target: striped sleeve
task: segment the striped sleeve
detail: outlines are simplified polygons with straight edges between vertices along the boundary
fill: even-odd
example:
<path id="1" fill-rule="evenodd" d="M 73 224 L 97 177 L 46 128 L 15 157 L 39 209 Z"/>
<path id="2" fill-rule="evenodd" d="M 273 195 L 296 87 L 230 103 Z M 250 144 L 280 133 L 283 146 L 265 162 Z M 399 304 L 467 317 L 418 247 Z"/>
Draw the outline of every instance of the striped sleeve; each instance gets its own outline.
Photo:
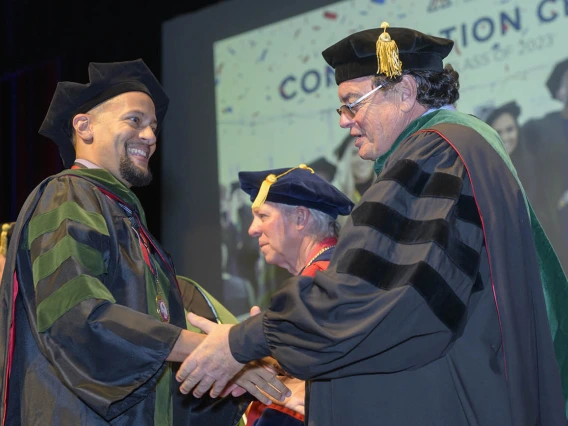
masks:
<path id="1" fill-rule="evenodd" d="M 101 277 L 106 273 L 105 257 L 109 257 L 109 231 L 95 199 L 83 197 L 75 200 L 75 193 L 69 190 L 65 181 L 57 180 L 49 184 L 60 188 L 48 188 L 49 193 L 54 192 L 56 197 L 43 196 L 28 225 L 27 241 L 30 251 L 36 297 L 36 311 L 38 322 L 38 331 L 43 332 L 50 328 L 56 320 L 80 302 L 87 299 L 99 299 L 115 303 L 113 296 L 101 281 Z M 62 202 L 61 197 L 70 197 Z"/>
<path id="2" fill-rule="evenodd" d="M 146 280 L 150 278 L 134 267 L 138 246 L 125 229 L 115 226 L 124 220 L 111 201 L 84 179 L 63 176 L 51 180 L 47 185 L 27 226 L 24 242 L 28 249 L 33 279 L 32 293 L 26 301 L 32 313 L 35 309 L 38 345 L 64 384 L 92 409 L 107 420 L 125 412 L 155 391 L 157 381 L 165 370 L 166 360 L 181 331 L 179 327 L 158 321 L 146 313 Z M 125 298 L 123 294 L 126 286 L 132 296 Z M 118 304 L 113 294 L 120 300 Z"/>
<path id="3" fill-rule="evenodd" d="M 273 297 L 271 306 L 263 318 L 264 333 L 271 352 L 287 371 L 300 378 L 333 378 L 347 375 L 389 372 L 417 368 L 442 356 L 464 328 L 468 303 L 471 293 L 480 289 L 481 280 L 478 274 L 484 239 L 480 220 L 464 165 L 451 147 L 437 135 L 421 134 L 408 139 L 391 157 L 383 172 L 357 205 L 343 230 L 327 271 L 317 273 L 315 278 L 295 278 Z M 231 349 L 238 345 L 232 342 Z"/>

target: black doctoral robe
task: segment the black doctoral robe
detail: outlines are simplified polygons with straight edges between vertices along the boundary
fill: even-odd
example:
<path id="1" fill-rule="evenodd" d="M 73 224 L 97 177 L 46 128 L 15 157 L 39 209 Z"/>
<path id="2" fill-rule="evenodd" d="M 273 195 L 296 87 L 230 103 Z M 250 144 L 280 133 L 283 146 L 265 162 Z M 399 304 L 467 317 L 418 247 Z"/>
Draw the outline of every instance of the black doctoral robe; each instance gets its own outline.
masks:
<path id="1" fill-rule="evenodd" d="M 273 298 L 269 310 L 232 328 L 230 335 L 231 352 L 241 362 L 271 353 L 291 375 L 312 380 L 307 424 L 311 426 L 378 425 L 458 425 L 543 426 L 567 424 L 555 348 L 565 379 L 568 321 L 564 310 L 568 299 L 565 276 L 525 198 L 508 157 L 496 133 L 477 119 L 457 112 L 440 110 L 414 120 L 397 140 L 389 153 L 377 161 L 377 180 L 362 197 L 342 231 L 328 270 L 317 274 L 314 278 L 291 278 Z"/>

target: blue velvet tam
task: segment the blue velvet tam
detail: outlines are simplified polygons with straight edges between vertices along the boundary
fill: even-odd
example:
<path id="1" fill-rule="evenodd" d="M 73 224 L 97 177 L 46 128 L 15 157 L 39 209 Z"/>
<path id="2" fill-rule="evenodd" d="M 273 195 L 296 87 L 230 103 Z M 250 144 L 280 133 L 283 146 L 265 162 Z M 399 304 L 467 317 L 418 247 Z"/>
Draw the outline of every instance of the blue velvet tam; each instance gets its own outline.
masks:
<path id="1" fill-rule="evenodd" d="M 133 61 L 109 63 L 90 63 L 88 69 L 89 83 L 85 84 L 73 82 L 59 82 L 45 118 L 40 128 L 39 133 L 53 140 L 57 145 L 65 167 L 71 167 L 75 159 L 75 152 L 72 142 L 72 121 L 75 115 L 88 112 L 98 105 L 114 97 L 127 92 L 142 92 L 147 94 L 153 101 L 155 108 L 159 131 L 167 110 L 169 100 L 158 81 L 141 58 Z"/>
<path id="2" fill-rule="evenodd" d="M 287 168 L 259 171 L 241 171 L 238 176 L 242 190 L 249 194 L 254 208 L 267 201 L 295 206 L 302 206 L 324 212 L 335 219 L 339 215 L 349 215 L 354 205 L 341 191 L 314 173 L 312 169 L 304 165 L 294 168 Z"/>
<path id="3" fill-rule="evenodd" d="M 383 45 L 388 46 L 394 42 L 393 49 L 386 49 L 387 55 L 382 57 L 386 62 L 387 58 L 397 57 L 396 62 L 400 63 L 398 72 L 393 75 L 400 75 L 401 70 L 422 70 L 443 71 L 443 60 L 452 50 L 454 42 L 448 39 L 426 35 L 416 30 L 404 28 L 390 28 L 386 22 L 385 27 L 365 30 L 350 35 L 331 46 L 322 52 L 324 59 L 335 71 L 335 77 L 337 85 L 345 81 L 367 76 L 384 74 L 379 71 L 381 61 L 379 60 L 380 52 L 379 46 Z M 387 31 L 387 35 L 384 43 L 378 42 L 380 36 Z M 390 73 L 385 74 L 390 77 Z"/>

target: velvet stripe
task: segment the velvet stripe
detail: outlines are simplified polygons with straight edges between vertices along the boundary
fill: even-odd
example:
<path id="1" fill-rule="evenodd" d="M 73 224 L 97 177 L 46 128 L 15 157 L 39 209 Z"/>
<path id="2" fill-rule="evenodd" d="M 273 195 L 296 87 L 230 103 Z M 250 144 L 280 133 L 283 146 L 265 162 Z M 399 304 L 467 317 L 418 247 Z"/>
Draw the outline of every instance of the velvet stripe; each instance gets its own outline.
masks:
<path id="1" fill-rule="evenodd" d="M 109 301 L 115 304 L 115 300 L 109 291 L 97 278 L 87 275 L 80 275 L 66 283 L 39 304 L 37 308 L 38 332 L 44 332 L 50 328 L 56 320 L 62 316 L 68 311 L 82 301 L 89 299 L 100 299 Z"/>
<path id="2" fill-rule="evenodd" d="M 340 261 L 337 268 L 338 272 L 348 274 L 362 279 L 383 290 L 387 291 L 407 285 L 412 286 L 423 298 L 436 317 L 450 330 L 454 333 L 458 332 L 463 319 L 465 318 L 466 306 L 454 292 L 448 283 L 428 264 L 422 261 L 409 265 L 400 265 L 392 263 L 380 256 L 364 249 L 350 249 Z"/>
<path id="3" fill-rule="evenodd" d="M 478 273 L 476 277 L 476 279 L 473 286 L 472 285 L 472 290 L 471 292 L 472 294 L 480 291 L 483 290 L 484 286 L 483 285 L 483 281 L 480 273 Z"/>
<path id="4" fill-rule="evenodd" d="M 463 182 L 459 177 L 450 174 L 438 172 L 431 174 L 423 171 L 418 164 L 410 160 L 406 159 L 399 161 L 395 164 L 380 177 L 379 181 L 392 180 L 397 182 L 405 188 L 411 195 L 418 197 L 437 197 L 454 199 L 458 199 L 461 193 Z"/>
<path id="5" fill-rule="evenodd" d="M 101 275 L 106 272 L 106 268 L 102 254 L 98 251 L 84 244 L 75 241 L 71 236 L 67 235 L 61 240 L 50 250 L 37 257 L 33 263 L 33 267 L 34 287 L 42 279 L 54 273 L 65 260 L 72 257 L 91 272 L 95 276 Z"/>
<path id="6" fill-rule="evenodd" d="M 29 226 L 28 237 L 28 245 L 30 246 L 35 239 L 42 235 L 56 230 L 64 220 L 69 219 L 87 226 L 104 235 L 109 236 L 109 232 L 103 216 L 98 213 L 86 211 L 74 201 L 66 201 L 53 210 L 39 215 L 31 219 Z"/>
<path id="7" fill-rule="evenodd" d="M 479 253 L 459 240 L 456 235 L 451 231 L 449 223 L 443 219 L 438 219 L 423 221 L 418 221 L 409 219 L 382 203 L 372 202 L 365 202 L 352 212 L 353 226 L 366 226 L 374 229 L 398 243 L 405 244 L 415 244 L 434 243 L 441 247 L 452 262 L 467 275 L 473 279 L 478 270 L 479 262 Z"/>
<path id="8" fill-rule="evenodd" d="M 477 226 L 482 230 L 482 225 L 481 221 L 475 200 L 473 196 L 461 195 L 456 205 L 455 214 L 457 218 L 465 222 L 467 222 Z"/>

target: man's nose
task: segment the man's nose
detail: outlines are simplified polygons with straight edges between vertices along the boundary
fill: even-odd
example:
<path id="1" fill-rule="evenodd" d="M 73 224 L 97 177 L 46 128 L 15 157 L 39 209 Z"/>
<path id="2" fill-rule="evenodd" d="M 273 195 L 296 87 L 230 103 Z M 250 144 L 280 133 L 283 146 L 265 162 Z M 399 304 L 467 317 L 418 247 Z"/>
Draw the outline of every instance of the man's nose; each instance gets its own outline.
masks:
<path id="1" fill-rule="evenodd" d="M 145 128 L 141 130 L 140 135 L 140 137 L 150 145 L 155 144 L 157 139 L 154 131 L 150 126 L 146 126 Z"/>
<path id="2" fill-rule="evenodd" d="M 255 224 L 256 220 L 253 220 L 248 230 L 248 234 L 252 237 L 256 237 L 260 236 L 260 234 L 259 227 Z"/>
<path id="3" fill-rule="evenodd" d="M 354 122 L 352 118 L 347 115 L 349 114 L 343 113 L 340 116 L 340 122 L 339 120 L 340 127 L 345 128 L 349 128 L 353 126 Z"/>

